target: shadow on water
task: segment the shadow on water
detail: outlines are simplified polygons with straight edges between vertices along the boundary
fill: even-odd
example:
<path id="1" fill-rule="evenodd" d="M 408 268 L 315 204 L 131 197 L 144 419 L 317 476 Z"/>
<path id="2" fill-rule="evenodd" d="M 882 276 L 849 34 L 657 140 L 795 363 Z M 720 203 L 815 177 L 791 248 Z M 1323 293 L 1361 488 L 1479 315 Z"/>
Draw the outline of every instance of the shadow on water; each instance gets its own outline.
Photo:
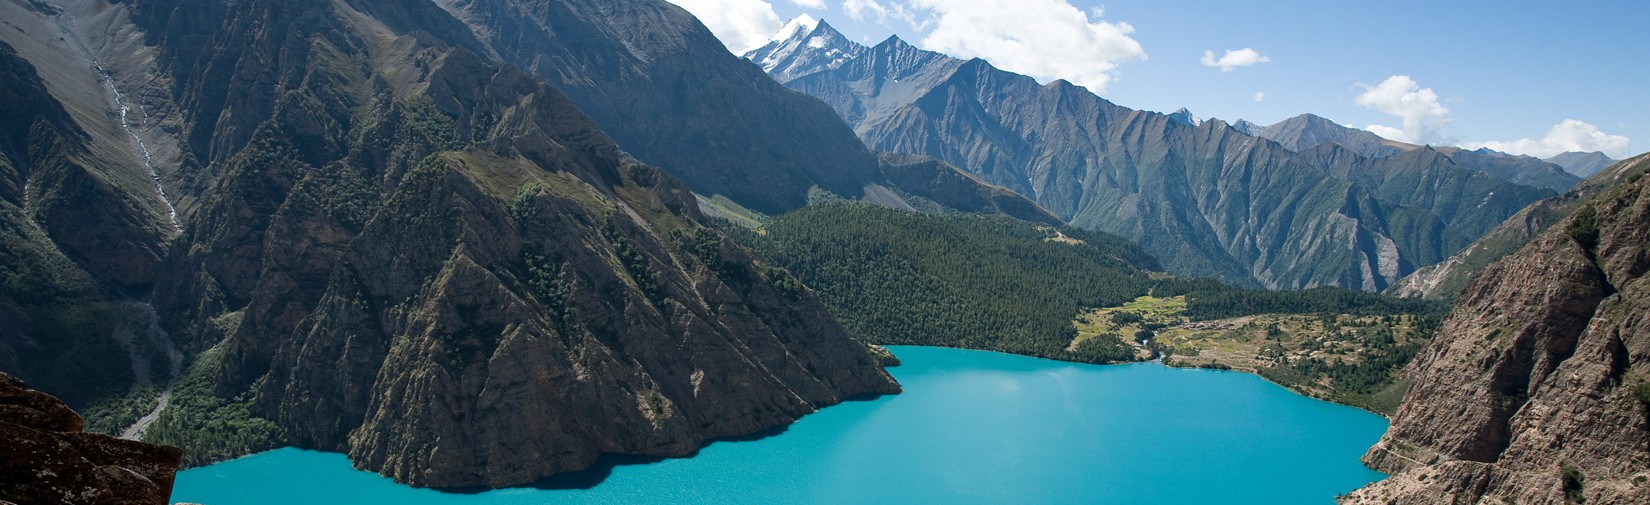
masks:
<path id="1" fill-rule="evenodd" d="M 586 490 L 594 488 L 610 477 L 616 467 L 654 464 L 673 458 L 658 456 L 619 454 L 603 454 L 591 467 L 584 470 L 561 473 L 531 483 L 515 487 L 542 490 Z M 745 435 L 713 439 L 683 458 L 695 457 L 705 447 L 726 443 L 742 443 L 758 441 L 783 434 L 789 430 L 790 425 L 786 424 Z M 439 488 L 435 490 L 441 493 L 471 495 L 495 490 L 484 486 L 455 488 Z M 875 401 L 896 394 L 866 393 L 844 398 L 842 404 Z"/>
<path id="2" fill-rule="evenodd" d="M 541 490 L 586 490 L 594 488 L 606 480 L 616 468 L 624 466 L 655 464 L 673 458 L 658 456 L 619 454 L 604 454 L 588 469 L 558 474 L 527 484 L 514 487 Z M 741 443 L 758 441 L 785 433 L 789 429 L 789 425 L 784 425 L 746 435 L 713 439 L 704 447 L 724 443 Z M 452 494 L 473 495 L 495 490 L 484 486 L 454 488 L 438 488 L 433 490 L 443 493 Z M 689 458 L 696 456 L 700 450 L 682 457 Z M 856 398 L 850 401 L 860 401 Z"/>

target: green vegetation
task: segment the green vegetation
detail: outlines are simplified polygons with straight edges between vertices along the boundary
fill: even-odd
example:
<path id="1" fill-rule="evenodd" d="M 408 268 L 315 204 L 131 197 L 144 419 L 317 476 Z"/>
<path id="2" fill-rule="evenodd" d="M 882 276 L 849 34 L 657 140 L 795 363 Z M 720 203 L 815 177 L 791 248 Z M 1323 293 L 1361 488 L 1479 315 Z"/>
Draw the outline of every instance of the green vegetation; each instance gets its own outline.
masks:
<path id="1" fill-rule="evenodd" d="M 721 251 L 722 245 L 721 236 L 709 228 L 697 228 L 690 234 L 677 229 L 671 231 L 670 236 L 682 249 L 697 258 L 705 265 L 715 268 L 721 264 Z"/>
<path id="2" fill-rule="evenodd" d="M 618 231 L 612 223 L 603 230 L 606 237 L 611 244 L 615 254 L 638 288 L 647 298 L 655 303 L 660 303 L 663 294 L 660 289 L 650 261 L 631 240 Z"/>
<path id="3" fill-rule="evenodd" d="M 1331 288 L 1284 293 L 1235 289 L 1215 281 L 1181 279 L 1150 271 L 1156 264 L 1139 249 L 1116 237 L 1070 227 L 1056 229 L 1010 218 L 969 214 L 921 214 L 820 198 L 822 203 L 772 218 L 763 229 L 728 228 L 735 239 L 755 249 L 815 289 L 854 336 L 875 344 L 950 346 L 992 350 L 1074 361 L 1101 363 L 1145 359 L 1152 353 L 1133 342 L 1189 322 L 1256 314 L 1342 314 L 1364 318 L 1399 313 L 1442 314 L 1444 305 Z M 1358 384 L 1360 371 L 1333 372 L 1347 384 Z M 1374 363 L 1404 362 L 1411 353 L 1370 360 Z M 1217 362 L 1205 360 L 1200 366 L 1215 366 Z"/>
<path id="4" fill-rule="evenodd" d="M 122 304 L 111 301 L 106 287 L 64 254 L 20 208 L 0 200 L 0 339 L 29 344 L 16 347 L 19 376 L 25 378 L 31 387 L 54 395 L 78 410 L 126 396 L 136 378 L 132 375 L 129 357 L 122 346 L 110 336 L 116 327 L 131 316 Z"/>
<path id="5" fill-rule="evenodd" d="M 1632 391 L 1633 395 L 1641 404 L 1647 416 L 1650 416 L 1650 382 L 1638 384 Z"/>
<path id="6" fill-rule="evenodd" d="M 735 225 L 747 228 L 759 228 L 768 218 L 760 213 L 751 210 L 742 206 L 723 195 L 717 195 L 706 197 L 696 195 L 702 211 L 710 218 L 725 220 Z"/>
<path id="7" fill-rule="evenodd" d="M 522 258 L 527 265 L 529 274 L 528 283 L 538 297 L 550 312 L 551 316 L 559 323 L 566 319 L 567 311 L 567 301 L 573 290 L 572 274 L 566 263 L 553 264 L 545 258 L 525 251 Z"/>
<path id="8" fill-rule="evenodd" d="M 1058 230 L 1074 241 L 1055 241 L 1055 230 L 1008 218 L 967 214 L 927 215 L 851 203 L 825 203 L 773 218 L 763 230 L 729 229 L 736 240 L 751 246 L 816 290 L 854 336 L 876 344 L 930 345 L 985 349 L 1084 362 L 1114 362 L 1134 359 L 1126 344 L 1070 347 L 1076 332 L 1070 322 L 1083 307 L 1116 306 L 1145 294 L 1161 282 L 1143 268 L 1152 261 L 1122 239 L 1077 229 Z"/>
<path id="9" fill-rule="evenodd" d="M 1566 462 L 1563 466 L 1561 472 L 1561 481 L 1566 501 L 1570 503 L 1585 503 L 1585 499 L 1583 495 L 1585 484 L 1585 476 L 1577 467 L 1570 463 Z"/>
<path id="10" fill-rule="evenodd" d="M 510 212 L 512 219 L 517 225 L 518 231 L 524 230 L 529 222 L 537 215 L 537 208 L 533 204 L 533 200 L 541 191 L 540 185 L 535 182 L 530 182 L 520 187 L 512 201 Z"/>
<path id="11" fill-rule="evenodd" d="M 1570 236 L 1587 251 L 1594 251 L 1598 244 L 1600 230 L 1596 222 L 1597 218 L 1596 209 L 1589 203 L 1577 210 L 1568 230 Z"/>
<path id="12" fill-rule="evenodd" d="M 154 386 L 142 388 L 130 395 L 109 397 L 98 401 L 86 408 L 78 411 L 86 422 L 84 431 L 109 435 L 118 435 L 125 429 L 154 408 L 160 391 Z"/>
<path id="13" fill-rule="evenodd" d="M 1079 334 L 1073 345 L 1087 343 L 1089 338 L 1121 340 L 1123 335 L 1133 335 L 1132 341 L 1155 337 L 1149 347 L 1165 356 L 1165 362 L 1174 366 L 1238 370 L 1255 373 L 1307 395 L 1390 414 L 1395 411 L 1408 385 L 1399 381 L 1395 372 L 1410 361 L 1439 323 L 1438 316 L 1423 314 L 1377 316 L 1346 313 L 1291 314 L 1279 313 L 1248 315 L 1216 320 L 1192 321 L 1186 299 L 1201 292 L 1190 297 L 1157 298 L 1146 296 L 1118 307 L 1094 310 L 1080 315 L 1074 322 Z M 1359 302 L 1335 307 L 1352 312 L 1369 312 L 1388 305 Z M 1292 303 L 1270 308 L 1317 307 L 1316 303 L 1300 305 Z M 1330 290 L 1326 299 L 1334 300 L 1338 294 Z M 1345 300 L 1365 300 L 1364 296 L 1349 296 Z"/>
<path id="14" fill-rule="evenodd" d="M 1395 377 L 1430 335 L 1447 307 L 1443 304 L 1332 288 L 1279 292 L 1238 289 L 1214 281 L 1181 279 L 1148 270 L 1155 264 L 1138 249 L 1116 237 L 1074 228 L 1055 229 L 1009 218 L 964 214 L 921 214 L 820 198 L 822 203 L 770 219 L 761 230 L 728 226 L 731 235 L 787 270 L 817 292 L 853 335 L 868 343 L 973 348 L 1092 363 L 1136 361 L 1164 353 L 1173 365 L 1254 372 L 1305 394 L 1390 413 L 1408 388 Z M 683 234 L 676 241 L 691 250 L 694 239 Z"/>
<path id="15" fill-rule="evenodd" d="M 1114 307 L 1088 310 L 1079 314 L 1073 323 L 1076 329 L 1076 336 L 1070 343 L 1071 348 L 1114 342 L 1121 345 L 1134 347 L 1133 354 L 1142 359 L 1149 359 L 1155 355 L 1153 351 L 1139 342 L 1156 337 L 1159 330 L 1185 322 L 1186 296 L 1165 297 L 1161 298 L 1147 295 Z"/>
<path id="16" fill-rule="evenodd" d="M 1397 314 L 1426 314 L 1442 317 L 1448 310 L 1450 305 L 1434 301 L 1389 297 L 1373 293 L 1326 287 L 1295 291 L 1271 291 L 1232 289 L 1205 285 L 1193 290 L 1188 296 L 1189 300 L 1186 316 L 1195 320 L 1219 319 L 1255 314 L 1312 314 L 1327 313 L 1366 316 Z"/>
<path id="17" fill-rule="evenodd" d="M 145 442 L 177 446 L 185 450 L 184 465 L 197 466 L 276 447 L 280 439 L 280 429 L 271 421 L 251 413 L 249 393 L 242 393 L 229 399 L 214 393 L 212 375 L 223 349 L 221 344 L 202 353 L 175 386 L 169 405 L 149 429 L 144 438 Z"/>

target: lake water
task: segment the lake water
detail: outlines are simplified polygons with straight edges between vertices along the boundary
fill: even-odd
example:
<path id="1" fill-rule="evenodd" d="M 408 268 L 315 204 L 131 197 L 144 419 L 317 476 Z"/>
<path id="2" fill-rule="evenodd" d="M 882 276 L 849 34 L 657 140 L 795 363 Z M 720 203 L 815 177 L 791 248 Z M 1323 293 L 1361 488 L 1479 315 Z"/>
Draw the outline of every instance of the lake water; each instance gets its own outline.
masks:
<path id="1" fill-rule="evenodd" d="M 920 347 L 892 347 L 905 364 L 890 370 L 906 388 L 904 394 L 834 406 L 807 416 L 779 434 L 756 440 L 714 443 L 690 458 L 620 465 L 539 486 L 464 494 L 405 487 L 372 473 L 355 470 L 343 454 L 281 449 L 180 473 L 172 499 L 213 505 L 310 504 L 506 505 L 558 503 L 842 503 L 1088 503 L 1177 504 L 1181 503 L 1330 504 L 1334 497 L 1385 476 L 1360 465 L 1358 458 L 1388 427 L 1383 417 L 1308 398 L 1244 373 L 1169 368 L 1155 364 L 1091 366 L 986 352 Z"/>

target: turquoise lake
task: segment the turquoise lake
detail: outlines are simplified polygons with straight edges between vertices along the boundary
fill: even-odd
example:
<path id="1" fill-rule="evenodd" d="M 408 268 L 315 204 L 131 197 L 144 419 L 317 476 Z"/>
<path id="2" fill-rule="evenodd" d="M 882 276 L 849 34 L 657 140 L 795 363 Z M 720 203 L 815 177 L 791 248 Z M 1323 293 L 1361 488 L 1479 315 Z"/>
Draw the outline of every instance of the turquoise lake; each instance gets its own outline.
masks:
<path id="1" fill-rule="evenodd" d="M 777 434 L 756 440 L 715 442 L 690 458 L 611 466 L 610 470 L 560 479 L 541 486 L 462 494 L 404 487 L 378 475 L 353 469 L 343 454 L 281 449 L 180 473 L 171 500 L 217 505 L 310 504 L 507 505 L 561 503 L 841 503 L 1079 503 L 1176 504 L 1185 503 L 1330 504 L 1335 497 L 1385 476 L 1360 465 L 1359 457 L 1387 428 L 1385 419 L 1363 411 L 1307 398 L 1245 373 L 1167 368 L 1158 364 L 1082 365 L 987 352 L 921 347 L 891 347 L 905 365 L 891 369 L 906 393 L 828 407 Z"/>

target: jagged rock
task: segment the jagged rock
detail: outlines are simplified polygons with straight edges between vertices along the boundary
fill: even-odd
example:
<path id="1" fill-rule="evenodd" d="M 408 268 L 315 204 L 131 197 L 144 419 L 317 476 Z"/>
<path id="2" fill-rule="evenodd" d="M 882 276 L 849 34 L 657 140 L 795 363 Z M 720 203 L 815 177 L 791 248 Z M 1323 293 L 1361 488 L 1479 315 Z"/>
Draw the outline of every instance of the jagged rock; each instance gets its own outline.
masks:
<path id="1" fill-rule="evenodd" d="M 1403 373 L 1414 383 L 1383 440 L 1365 456 L 1368 464 L 1395 474 L 1348 497 L 1346 503 L 1650 503 L 1650 368 L 1650 251 L 1650 181 L 1640 176 L 1600 192 L 1516 253 L 1490 266 L 1464 292 L 1432 342 Z"/>
<path id="2" fill-rule="evenodd" d="M 178 449 L 80 432 L 82 419 L 55 397 L 27 388 L 25 382 L 0 372 L 0 501 L 25 505 L 69 505 L 166 504 L 183 453 Z"/>
<path id="3" fill-rule="evenodd" d="M 863 52 L 867 47 L 852 41 L 822 20 L 817 20 L 805 13 L 785 24 L 777 34 L 766 44 L 744 55 L 745 58 L 755 63 L 781 84 L 818 71 L 834 69 Z"/>

